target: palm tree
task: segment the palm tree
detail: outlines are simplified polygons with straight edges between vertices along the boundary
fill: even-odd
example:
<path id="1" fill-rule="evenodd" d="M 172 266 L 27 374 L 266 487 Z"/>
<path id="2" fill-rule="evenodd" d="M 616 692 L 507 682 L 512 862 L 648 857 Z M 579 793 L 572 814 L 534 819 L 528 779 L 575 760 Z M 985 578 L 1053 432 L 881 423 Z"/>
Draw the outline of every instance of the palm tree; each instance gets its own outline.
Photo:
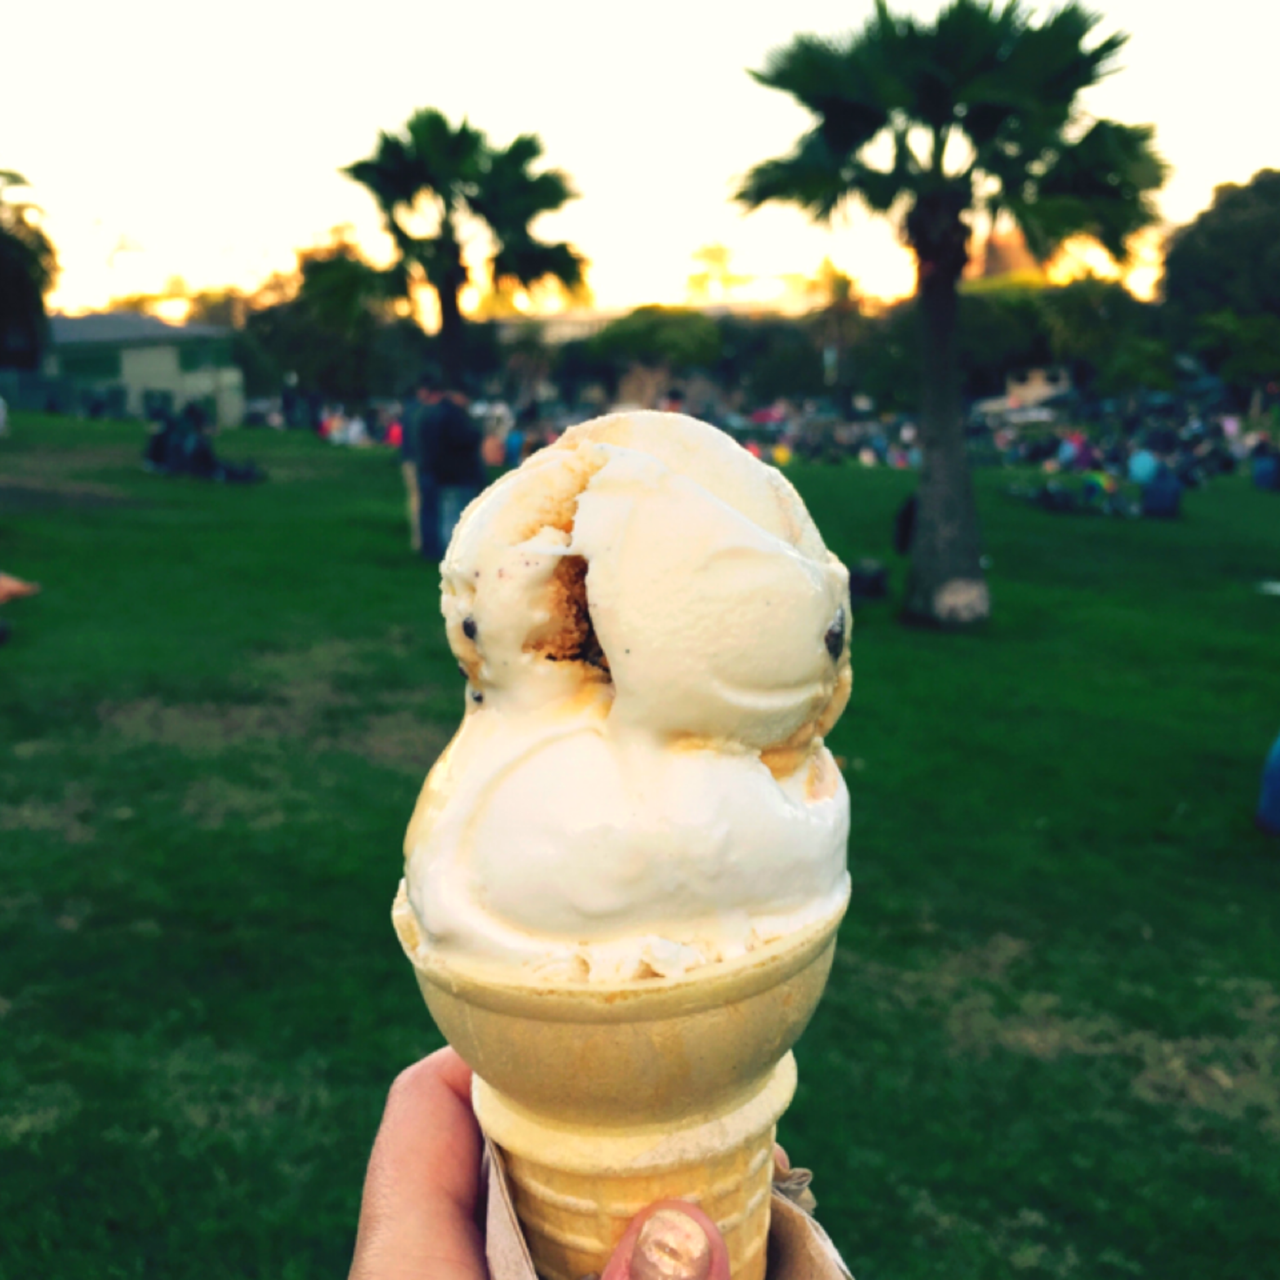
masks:
<path id="1" fill-rule="evenodd" d="M 58 268 L 54 246 L 31 216 L 37 206 L 24 202 L 11 201 L 6 198 L 7 189 L 29 186 L 23 176 L 10 171 L 0 171 L 0 367 L 37 369 L 46 335 L 45 295 L 55 284 Z"/>
<path id="2" fill-rule="evenodd" d="M 470 279 L 463 257 L 464 239 L 475 220 L 486 224 L 496 245 L 491 265 L 494 285 L 515 280 L 526 287 L 551 275 L 572 288 L 582 281 L 582 260 L 568 244 L 548 244 L 535 238 L 530 225 L 540 214 L 561 208 L 575 194 L 566 176 L 555 169 L 533 174 L 531 167 L 542 155 L 542 145 L 535 135 L 521 135 L 506 149 L 494 150 L 483 133 L 464 120 L 455 128 L 438 109 L 416 111 L 399 134 L 380 133 L 373 156 L 344 168 L 343 173 L 364 185 L 375 198 L 397 249 L 396 273 L 400 288 L 406 293 L 412 280 L 420 277 L 434 290 L 440 306 L 442 356 L 447 365 L 458 370 L 463 358 L 463 321 L 459 295 Z M 420 236 L 412 235 L 404 219 L 414 213 L 433 213 L 434 233 Z"/>
<path id="3" fill-rule="evenodd" d="M 925 452 L 904 617 L 944 627 L 979 622 L 989 614 L 989 593 L 981 570 L 978 520 L 964 447 L 956 350 L 957 285 L 967 261 L 971 218 L 1012 219 L 1042 261 L 1070 235 L 1091 234 L 1116 259 L 1125 257 L 1128 237 L 1157 218 L 1151 194 L 1162 185 L 1167 168 L 1152 150 L 1153 128 L 1090 118 L 1078 107 L 1079 94 L 1112 70 L 1126 38 L 1119 34 L 1085 47 L 1098 18 L 1073 2 L 1034 24 L 1019 0 L 951 0 L 931 25 L 889 14 L 885 0 L 876 0 L 875 13 L 861 30 L 838 40 L 804 35 L 770 54 L 756 81 L 790 94 L 817 118 L 788 155 L 760 163 L 746 175 L 735 197 L 751 210 L 771 201 L 792 203 L 824 222 L 853 199 L 897 220 L 917 262 L 917 305 L 922 331 L 921 437 Z"/>
<path id="4" fill-rule="evenodd" d="M 541 242 L 532 235 L 531 225 L 540 215 L 558 210 L 576 196 L 567 175 L 557 169 L 533 173 L 532 166 L 543 156 L 543 146 L 537 135 L 521 134 L 504 150 L 489 151 L 474 195 L 470 199 L 471 210 L 487 224 L 496 244 L 490 267 L 494 292 L 515 285 L 528 289 L 547 278 L 555 279 L 571 291 L 583 285 L 583 258 L 569 244 Z"/>

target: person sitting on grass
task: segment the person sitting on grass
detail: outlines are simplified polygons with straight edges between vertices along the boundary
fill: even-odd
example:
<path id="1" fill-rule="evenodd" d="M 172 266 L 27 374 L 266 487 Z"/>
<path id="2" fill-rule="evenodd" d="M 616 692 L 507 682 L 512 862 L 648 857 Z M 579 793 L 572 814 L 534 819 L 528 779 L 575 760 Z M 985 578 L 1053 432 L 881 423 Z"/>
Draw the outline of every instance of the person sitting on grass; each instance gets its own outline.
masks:
<path id="1" fill-rule="evenodd" d="M 1175 519 L 1179 517 L 1181 496 L 1183 486 L 1173 469 L 1163 462 L 1158 465 L 1155 475 L 1141 490 L 1141 504 L 1143 517 L 1163 519 Z"/>
<path id="2" fill-rule="evenodd" d="M 483 434 L 471 418 L 468 398 L 458 386 L 446 377 L 444 391 L 433 407 L 434 417 L 432 425 L 435 434 L 434 471 L 439 494 L 439 548 L 441 557 L 447 548 L 463 509 L 476 497 L 487 481 L 481 453 Z"/>
<path id="3" fill-rule="evenodd" d="M 159 416 L 160 427 L 150 434 L 143 450 L 144 468 L 154 473 L 169 476 L 187 475 L 199 479 L 235 484 L 254 483 L 267 478 L 255 462 L 229 463 L 217 458 L 208 434 L 210 426 L 208 417 L 198 404 L 191 402 L 186 405 L 179 417 L 165 411 Z"/>

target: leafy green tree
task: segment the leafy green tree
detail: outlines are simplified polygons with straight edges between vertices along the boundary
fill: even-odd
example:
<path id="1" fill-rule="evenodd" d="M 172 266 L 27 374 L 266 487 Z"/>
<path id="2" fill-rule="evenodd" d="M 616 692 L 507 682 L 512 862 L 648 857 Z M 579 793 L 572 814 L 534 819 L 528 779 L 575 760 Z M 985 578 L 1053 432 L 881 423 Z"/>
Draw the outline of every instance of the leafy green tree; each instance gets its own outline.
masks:
<path id="1" fill-rule="evenodd" d="M 1242 394 L 1242 398 L 1254 400 L 1250 410 L 1256 415 L 1260 408 L 1262 387 L 1271 382 L 1280 380 L 1280 314 L 1239 315 L 1229 310 L 1221 310 L 1199 318 L 1193 345 L 1210 369 Z"/>
<path id="2" fill-rule="evenodd" d="M 1161 362 L 1154 348 L 1139 345 L 1152 339 L 1146 308 L 1121 283 L 1090 276 L 1057 288 L 1041 290 L 1039 297 L 1054 363 L 1065 366 L 1070 372 L 1075 386 L 1087 393 L 1093 390 L 1099 378 L 1106 371 L 1109 386 L 1143 368 L 1164 387 L 1168 372 L 1153 372 Z M 1141 385 L 1153 387 L 1157 384 L 1140 378 L 1125 390 Z M 1127 348 L 1125 360 L 1117 364 L 1115 359 L 1122 348 Z M 1169 364 L 1166 350 L 1163 363 Z"/>
<path id="3" fill-rule="evenodd" d="M 192 295 L 188 322 L 239 328 L 243 327 L 248 315 L 249 300 L 243 292 L 233 288 L 200 291 Z"/>
<path id="4" fill-rule="evenodd" d="M 1156 336 L 1147 336 L 1137 333 L 1125 333 L 1118 336 L 1115 346 L 1109 351 L 1098 373 L 1096 388 L 1101 394 L 1112 395 L 1131 393 L 1138 390 L 1173 391 L 1177 385 L 1173 353 L 1167 342 Z"/>
<path id="5" fill-rule="evenodd" d="M 298 254 L 298 271 L 292 279 L 270 281 L 261 295 L 248 300 L 248 314 L 233 346 L 251 395 L 277 392 L 286 375 L 295 375 L 300 389 L 349 403 L 361 403 L 373 395 L 403 392 L 419 371 L 430 347 L 425 334 L 409 319 L 396 317 L 393 305 L 394 279 L 365 262 L 354 245 L 338 234 L 331 243 Z"/>
<path id="6" fill-rule="evenodd" d="M 1043 289 L 1014 285 L 1004 287 L 961 292 L 957 308 L 957 353 L 960 370 L 960 386 L 964 398 L 983 398 L 1005 394 L 1008 375 L 1052 363 L 1043 307 Z"/>
<path id="7" fill-rule="evenodd" d="M 831 390 L 826 384 L 819 340 L 821 333 L 810 319 L 790 319 L 779 317 L 747 318 L 730 314 L 718 318 L 715 322 L 719 331 L 719 349 L 713 372 L 723 386 L 742 389 L 749 405 L 767 404 L 781 397 L 817 397 Z"/>
<path id="8" fill-rule="evenodd" d="M 919 405 L 919 326 L 914 303 L 904 302 L 890 307 L 870 317 L 851 349 L 850 357 L 854 367 L 854 384 L 857 391 L 870 397 L 879 412 L 916 412 Z"/>
<path id="9" fill-rule="evenodd" d="M 1164 181 L 1166 168 L 1152 150 L 1153 129 L 1088 118 L 1079 108 L 1078 95 L 1112 69 L 1125 37 L 1117 35 L 1087 46 L 1098 18 L 1073 1 L 1034 23 L 1021 3 L 951 0 L 930 24 L 890 13 L 884 0 L 876 0 L 875 13 L 861 30 L 838 40 L 805 35 L 771 54 L 756 80 L 789 94 L 813 114 L 814 124 L 788 155 L 759 163 L 744 178 L 736 197 L 749 209 L 776 201 L 794 204 L 824 222 L 853 199 L 897 220 L 916 258 L 922 362 L 921 434 L 925 455 L 904 617 L 947 627 L 980 621 L 989 614 L 989 593 L 981 571 L 979 527 L 961 426 L 957 340 L 958 282 L 967 260 L 971 215 L 1010 218 L 1020 227 L 1032 252 L 1043 259 L 1069 235 L 1092 234 L 1113 256 L 1124 257 L 1128 236 L 1156 219 L 1151 195 Z"/>
<path id="10" fill-rule="evenodd" d="M 592 338 L 578 338 L 560 344 L 554 351 L 551 372 L 563 399 L 570 404 L 580 403 L 592 390 L 599 388 L 608 399 L 615 396 L 623 368 L 619 361 L 598 351 Z"/>
<path id="11" fill-rule="evenodd" d="M 960 369 L 960 392 L 965 401 L 1003 395 L 1009 374 L 1052 363 L 1050 341 L 1042 305 L 1043 290 L 1016 285 L 973 289 L 966 286 L 957 300 L 957 358 Z M 921 336 L 917 300 L 898 304 L 867 320 L 852 350 L 857 389 L 872 397 L 880 409 L 916 413 L 920 411 Z"/>
<path id="12" fill-rule="evenodd" d="M 490 264 L 491 284 L 495 291 L 515 284 L 529 290 L 546 279 L 557 281 L 570 291 L 582 288 L 584 260 L 567 242 L 547 243 L 534 237 L 531 228 L 538 216 L 558 210 L 576 195 L 567 176 L 559 170 L 532 170 L 543 157 L 543 146 L 537 135 L 520 135 L 505 149 L 487 149 L 476 189 L 469 202 L 472 212 L 486 224 L 496 244 Z"/>
<path id="13" fill-rule="evenodd" d="M 1162 292 L 1167 306 L 1178 322 L 1180 337 L 1194 338 L 1201 317 L 1228 310 L 1240 317 L 1267 315 L 1280 317 L 1280 170 L 1263 169 L 1246 185 L 1228 184 L 1216 187 L 1211 207 L 1171 234 L 1167 244 Z"/>
<path id="14" fill-rule="evenodd" d="M 37 208 L 32 203 L 12 200 L 8 191 L 30 185 L 22 176 L 11 171 L 0 171 L 0 367 L 38 369 L 47 334 L 47 323 L 44 298 L 56 281 L 58 266 L 54 247 L 35 219 Z"/>
<path id="15" fill-rule="evenodd" d="M 720 335 L 714 320 L 696 311 L 684 308 L 650 305 L 641 307 L 607 325 L 589 341 L 594 357 L 622 365 L 631 364 L 678 373 L 713 366 L 720 352 Z"/>
<path id="16" fill-rule="evenodd" d="M 399 133 L 380 133 L 373 155 L 344 168 L 343 172 L 371 191 L 398 252 L 394 280 L 406 296 L 413 282 L 422 281 L 435 292 L 440 309 L 442 357 L 454 369 L 462 366 L 466 352 L 460 293 L 470 280 L 463 253 L 467 235 L 481 223 L 495 242 L 490 270 L 494 286 L 513 280 L 527 287 L 551 276 L 572 287 L 582 283 L 583 259 L 570 245 L 540 241 L 532 232 L 532 222 L 540 215 L 560 208 L 576 195 L 566 175 L 557 170 L 532 171 L 544 152 L 535 135 L 520 135 L 505 149 L 494 149 L 483 133 L 465 121 L 454 127 L 438 109 L 416 111 Z M 426 216 L 435 229 L 424 235 L 413 234 L 409 219 Z"/>
<path id="17" fill-rule="evenodd" d="M 976 287 L 966 282 L 958 299 L 957 346 L 963 397 L 969 401 L 1003 394 L 1009 375 L 1040 366 L 1065 365 L 1072 374 L 1074 385 L 1086 393 L 1117 394 L 1141 388 L 1167 390 L 1175 385 L 1172 351 L 1157 331 L 1159 318 L 1154 307 L 1140 302 L 1118 283 L 1089 278 L 1058 287 L 1008 285 Z M 919 409 L 918 380 L 911 375 L 918 370 L 920 341 L 914 302 L 907 302 L 867 319 L 853 350 L 859 389 L 874 397 L 880 408 L 913 412 Z"/>
<path id="18" fill-rule="evenodd" d="M 327 247 L 302 254 L 298 260 L 301 280 L 297 301 L 305 306 L 318 322 L 335 333 L 355 337 L 361 329 L 390 314 L 387 277 L 364 260 L 354 246 L 344 239 L 339 239 Z"/>

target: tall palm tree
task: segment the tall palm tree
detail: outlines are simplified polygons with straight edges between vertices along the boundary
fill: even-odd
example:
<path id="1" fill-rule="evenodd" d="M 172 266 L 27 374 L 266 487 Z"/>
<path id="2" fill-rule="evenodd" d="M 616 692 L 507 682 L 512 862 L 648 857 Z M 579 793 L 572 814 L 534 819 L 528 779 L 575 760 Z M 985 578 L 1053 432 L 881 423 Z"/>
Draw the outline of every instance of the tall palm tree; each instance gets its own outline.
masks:
<path id="1" fill-rule="evenodd" d="M 46 336 L 44 297 L 56 281 L 58 266 L 54 247 L 32 216 L 36 206 L 7 198 L 8 189 L 29 186 L 23 176 L 10 171 L 0 171 L 0 367 L 37 369 Z"/>
<path id="2" fill-rule="evenodd" d="M 515 284 L 527 289 L 550 277 L 572 290 L 582 286 L 584 261 L 579 253 L 567 243 L 547 243 L 534 238 L 530 225 L 542 214 L 556 211 L 577 195 L 565 173 L 555 169 L 534 173 L 531 168 L 543 157 L 543 146 L 537 135 L 522 134 L 505 149 L 489 151 L 469 207 L 488 225 L 496 244 L 490 267 L 494 291 Z"/>
<path id="3" fill-rule="evenodd" d="M 1124 258 L 1128 237 L 1157 218 L 1151 194 L 1162 185 L 1167 168 L 1152 150 L 1153 129 L 1090 118 L 1079 108 L 1079 94 L 1112 70 L 1126 38 L 1119 34 L 1085 47 L 1098 18 L 1073 1 L 1034 24 L 1020 0 L 950 0 L 931 25 L 889 13 L 885 0 L 876 0 L 875 13 L 860 31 L 836 40 L 804 35 L 770 54 L 756 81 L 792 95 L 816 120 L 787 156 L 764 161 L 747 173 L 735 197 L 750 210 L 772 201 L 792 203 L 824 222 L 853 199 L 897 220 L 917 262 L 917 304 L 922 331 L 921 437 L 925 452 L 904 617 L 947 627 L 982 621 L 989 613 L 989 595 L 981 567 L 978 519 L 964 449 L 956 349 L 957 285 L 967 260 L 971 217 L 1011 218 L 1041 260 L 1072 234 L 1091 234 L 1117 259 Z"/>
<path id="4" fill-rule="evenodd" d="M 403 290 L 415 276 L 424 279 L 437 295 L 440 308 L 442 356 L 455 371 L 463 359 L 463 321 L 459 295 L 470 279 L 462 254 L 469 223 L 476 219 L 486 224 L 496 245 L 491 267 L 495 283 L 514 280 L 526 286 L 552 275 L 571 287 L 581 283 L 582 260 L 568 244 L 545 244 L 533 235 L 530 224 L 540 214 L 558 209 L 575 195 L 566 176 L 553 169 L 534 174 L 530 167 L 542 156 L 542 145 L 534 135 L 521 135 L 507 149 L 493 149 L 484 134 L 464 120 L 455 128 L 440 111 L 429 108 L 415 112 L 399 134 L 380 133 L 373 156 L 344 168 L 343 172 L 366 187 L 375 198 L 398 251 L 396 270 Z M 417 237 L 406 227 L 406 218 L 425 206 L 434 214 L 435 232 Z"/>

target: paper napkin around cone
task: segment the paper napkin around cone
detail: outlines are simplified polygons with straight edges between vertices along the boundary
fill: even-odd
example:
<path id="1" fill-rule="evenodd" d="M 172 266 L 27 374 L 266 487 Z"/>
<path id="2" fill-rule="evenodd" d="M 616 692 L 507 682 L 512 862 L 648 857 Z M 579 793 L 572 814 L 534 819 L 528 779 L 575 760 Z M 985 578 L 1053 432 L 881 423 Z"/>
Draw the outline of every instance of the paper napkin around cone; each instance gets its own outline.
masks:
<path id="1" fill-rule="evenodd" d="M 773 1185 L 767 1280 L 851 1280 L 850 1274 L 826 1233 L 800 1202 L 812 1204 L 807 1171 L 794 1169 L 785 1178 Z M 492 1280 L 538 1280 L 518 1222 L 501 1156 L 486 1138 L 482 1178 L 486 1202 L 485 1217 L 486 1258 Z"/>

